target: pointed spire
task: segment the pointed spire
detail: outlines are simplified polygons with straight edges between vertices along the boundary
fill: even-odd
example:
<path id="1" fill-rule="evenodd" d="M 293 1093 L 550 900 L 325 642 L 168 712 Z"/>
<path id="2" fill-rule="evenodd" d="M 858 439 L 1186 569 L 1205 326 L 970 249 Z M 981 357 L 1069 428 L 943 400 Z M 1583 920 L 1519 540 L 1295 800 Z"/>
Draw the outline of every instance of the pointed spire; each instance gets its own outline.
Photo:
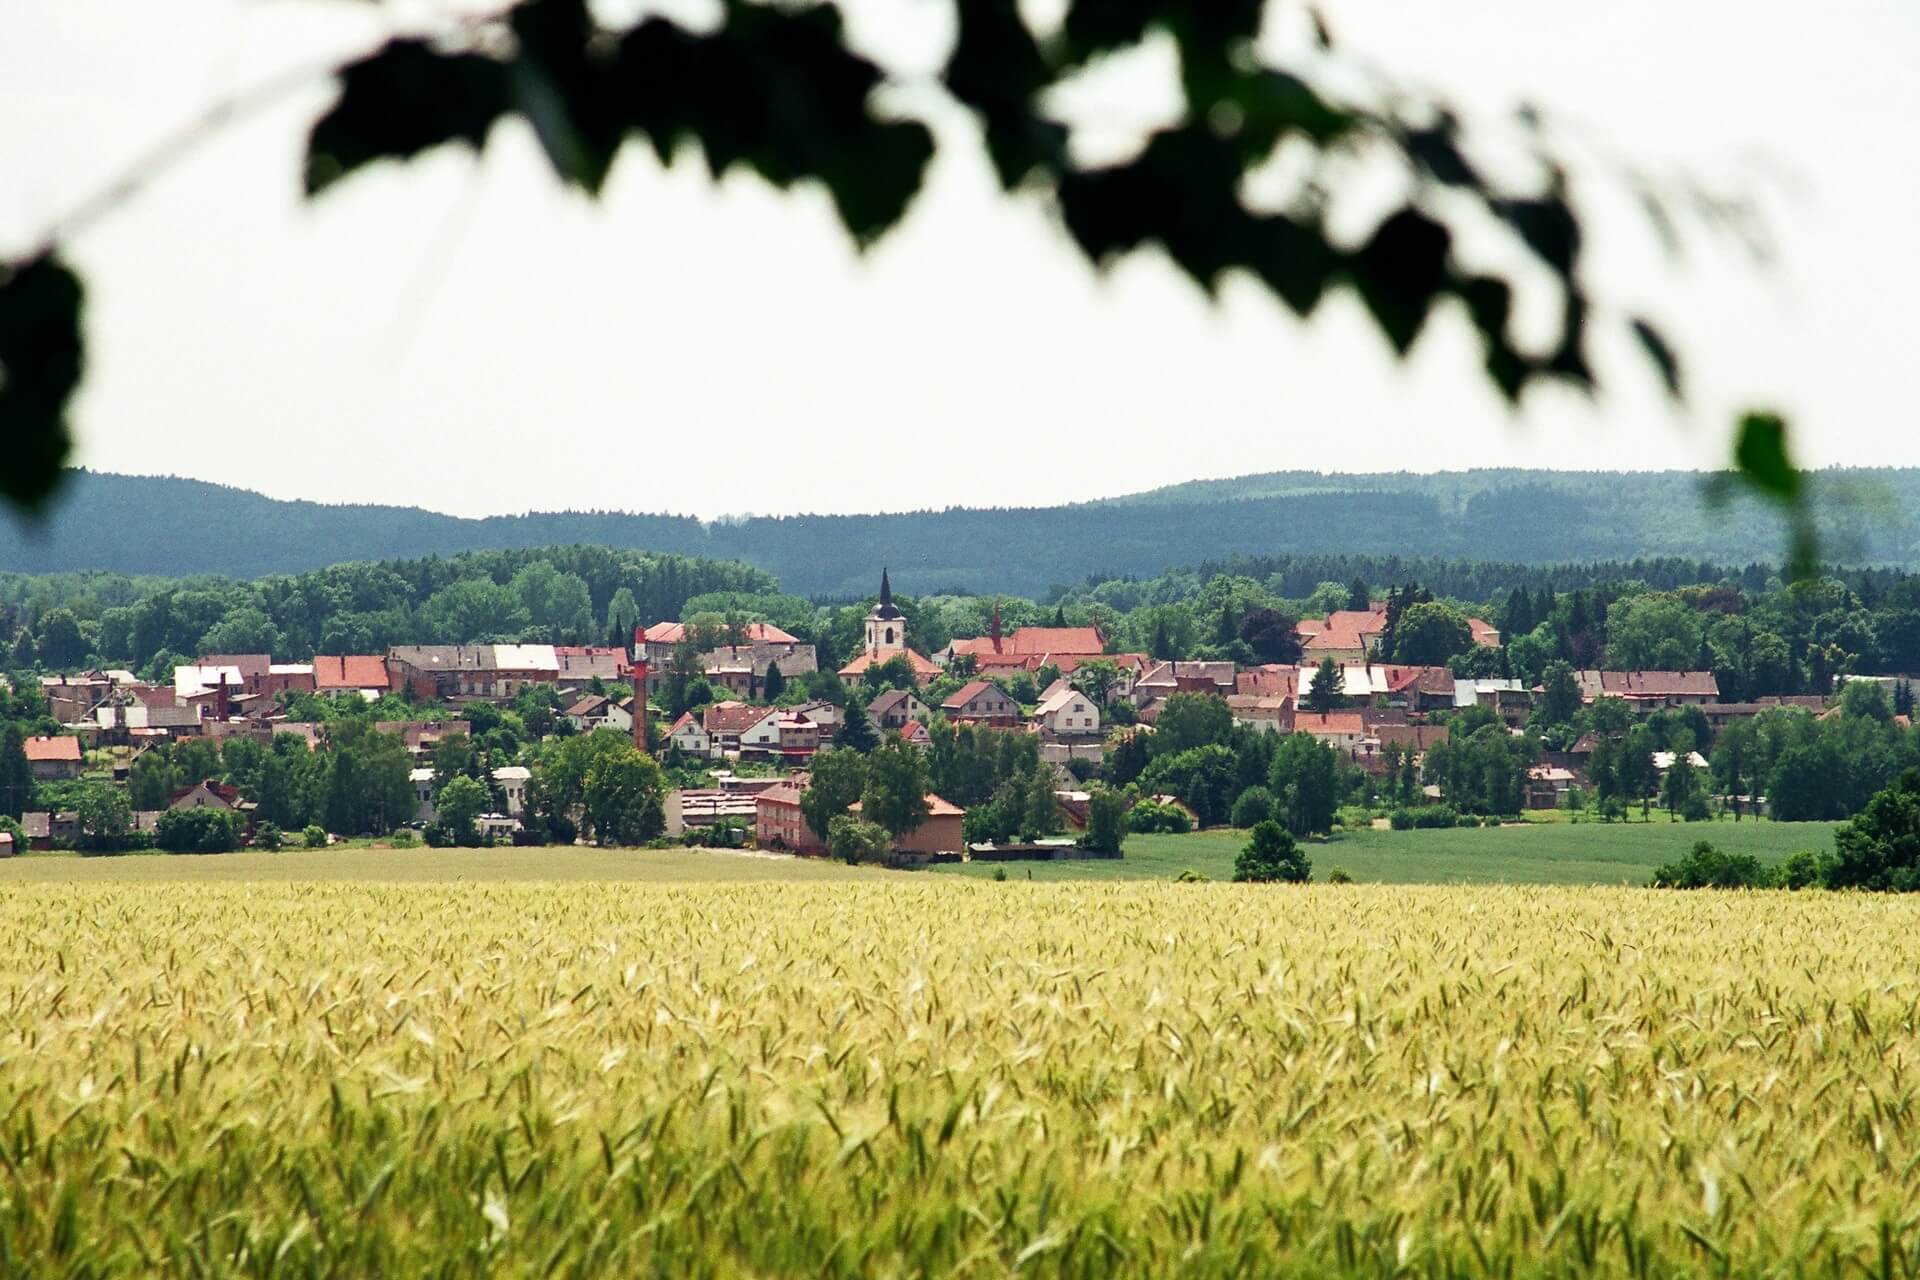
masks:
<path id="1" fill-rule="evenodd" d="M 888 572 L 887 568 L 883 566 L 882 580 L 879 599 L 879 606 L 883 609 L 892 606 L 892 598 Z"/>

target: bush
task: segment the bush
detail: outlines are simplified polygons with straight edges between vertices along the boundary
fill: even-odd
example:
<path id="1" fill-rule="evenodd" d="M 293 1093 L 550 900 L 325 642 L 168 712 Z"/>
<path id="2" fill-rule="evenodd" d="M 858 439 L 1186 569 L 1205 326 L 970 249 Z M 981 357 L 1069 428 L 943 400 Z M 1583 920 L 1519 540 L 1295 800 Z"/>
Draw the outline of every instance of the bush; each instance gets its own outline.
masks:
<path id="1" fill-rule="evenodd" d="M 420 841 L 413 829 L 401 828 L 390 833 L 389 841 L 392 847 L 404 849 L 416 847 Z"/>
<path id="2" fill-rule="evenodd" d="M 1241 829 L 1250 829 L 1261 822 L 1271 820 L 1275 815 L 1275 797 L 1265 786 L 1252 786 L 1243 791 L 1232 807 L 1230 817 L 1231 826 Z"/>
<path id="3" fill-rule="evenodd" d="M 310 824 L 304 828 L 302 834 L 305 845 L 309 848 L 321 848 L 327 845 L 327 833 L 323 827 L 317 824 Z"/>
<path id="4" fill-rule="evenodd" d="M 1300 883 L 1309 880 L 1312 865 L 1289 833 L 1277 823 L 1267 820 L 1256 825 L 1251 832 L 1251 839 L 1236 858 L 1233 877 L 1236 882 L 1283 882 Z"/>
<path id="5" fill-rule="evenodd" d="M 1185 811 L 1175 806 L 1161 804 L 1148 800 L 1136 804 L 1130 812 L 1128 822 L 1130 828 L 1134 833 L 1149 834 L 1156 833 L 1185 834 L 1192 830 L 1191 821 Z"/>
<path id="6" fill-rule="evenodd" d="M 1685 822 L 1711 821 L 1713 814 L 1707 797 L 1698 791 L 1687 795 L 1680 808 L 1680 815 Z"/>
<path id="7" fill-rule="evenodd" d="M 1654 872 L 1650 887 L 1684 889 L 1713 888 L 1770 888 L 1775 882 L 1775 875 L 1753 855 L 1725 853 L 1706 841 L 1698 841 L 1688 854 L 1677 862 L 1663 865 Z"/>
<path id="8" fill-rule="evenodd" d="M 1003 867 L 996 867 L 992 878 L 996 882 L 1004 882 L 1008 879 L 1005 868 Z"/>
<path id="9" fill-rule="evenodd" d="M 1431 805 L 1409 808 L 1399 808 L 1392 811 L 1389 816 L 1390 827 L 1395 830 L 1420 829 L 1443 829 L 1458 826 L 1478 826 L 1478 820 L 1471 815 L 1459 814 L 1451 805 Z"/>
<path id="10" fill-rule="evenodd" d="M 442 824 L 435 822 L 428 825 L 423 832 L 425 843 L 432 848 L 443 848 L 452 847 L 455 842 L 454 834 Z"/>
<path id="11" fill-rule="evenodd" d="M 216 853 L 232 851 L 238 844 L 238 815 L 229 810 L 197 806 L 196 808 L 167 810 L 159 816 L 154 834 L 156 844 L 165 851 L 175 853 Z"/>
<path id="12" fill-rule="evenodd" d="M 831 855 L 852 865 L 885 860 L 892 841 L 886 829 L 877 824 L 856 818 L 849 814 L 843 814 L 834 818 L 829 826 L 828 848 Z"/>
<path id="13" fill-rule="evenodd" d="M 1342 868 L 1333 868 L 1325 879 L 1327 884 L 1350 884 L 1354 882 L 1352 876 Z"/>
<path id="14" fill-rule="evenodd" d="M 1193 868 L 1187 868 L 1180 872 L 1174 879 L 1176 883 L 1197 883 L 1210 882 L 1210 877 Z"/>
<path id="15" fill-rule="evenodd" d="M 270 851 L 279 851 L 284 845 L 283 833 L 275 823 L 263 822 L 256 827 L 252 843 L 255 848 Z"/>
<path id="16" fill-rule="evenodd" d="M 1828 883 L 1830 856 L 1815 850 L 1798 850 L 1789 856 L 1779 867 L 1775 878 L 1779 886 L 1793 890 L 1823 887 Z"/>

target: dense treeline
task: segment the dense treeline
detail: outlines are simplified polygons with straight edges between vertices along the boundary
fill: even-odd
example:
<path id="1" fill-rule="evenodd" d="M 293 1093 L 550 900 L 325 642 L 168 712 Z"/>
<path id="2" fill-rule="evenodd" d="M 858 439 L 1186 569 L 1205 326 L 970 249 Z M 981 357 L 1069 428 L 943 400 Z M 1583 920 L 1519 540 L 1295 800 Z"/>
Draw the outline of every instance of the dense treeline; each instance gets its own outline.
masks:
<path id="1" fill-rule="evenodd" d="M 446 558 L 343 564 L 308 573 L 243 582 L 220 578 L 170 580 L 101 574 L 0 575 L 0 636 L 9 648 L 0 665 L 20 668 L 68 669 L 84 664 L 126 665 L 159 675 L 201 653 L 270 653 L 288 662 L 323 653 L 378 653 L 390 644 L 507 641 L 604 644 L 628 642 L 634 624 L 677 617 L 689 599 L 714 591 L 769 595 L 777 586 L 768 574 L 740 565 L 590 546 L 474 552 Z"/>
<path id="2" fill-rule="evenodd" d="M 27 573 L 89 568 L 174 576 L 210 572 L 239 577 L 308 571 L 335 562 L 586 542 L 745 562 L 772 573 L 798 595 L 843 599 L 862 594 L 879 563 L 891 563 L 898 587 L 919 592 L 1007 592 L 1036 597 L 1091 574 L 1152 576 L 1172 566 L 1247 556 L 1422 552 L 1437 557 L 1532 564 L 1582 563 L 1650 556 L 1742 564 L 1778 559 L 1786 541 L 1776 515 L 1749 498 L 1711 509 L 1701 498 L 1702 477 L 1691 473 L 1597 474 L 1503 471 L 1420 476 L 1284 476 L 1184 487 L 1127 501 L 1055 508 L 927 511 L 885 515 L 760 517 L 709 524 L 685 517 L 571 511 L 471 520 L 413 509 L 287 502 L 192 481 L 76 473 L 43 525 L 0 520 L 0 563 Z M 1920 540 L 1902 513 L 1920 507 L 1920 471 L 1821 472 L 1815 484 L 1823 550 L 1846 563 L 1915 564 Z"/>

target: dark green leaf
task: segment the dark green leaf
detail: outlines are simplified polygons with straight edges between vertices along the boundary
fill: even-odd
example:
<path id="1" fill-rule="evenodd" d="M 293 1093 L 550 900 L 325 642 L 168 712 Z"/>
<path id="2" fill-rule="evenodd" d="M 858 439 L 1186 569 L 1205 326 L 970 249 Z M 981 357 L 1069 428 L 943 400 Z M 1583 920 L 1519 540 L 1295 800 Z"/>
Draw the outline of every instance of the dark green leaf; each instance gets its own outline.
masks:
<path id="1" fill-rule="evenodd" d="M 1109 50 L 1137 44 L 1151 27 L 1158 26 L 1170 32 L 1180 44 L 1185 56 L 1221 57 L 1237 42 L 1250 41 L 1259 34 L 1266 0 L 1207 0 L 1203 3 L 1190 3 L 1179 0 L 1074 0 L 1063 25 L 1066 42 L 1077 62 Z"/>
<path id="2" fill-rule="evenodd" d="M 1385 220 L 1349 264 L 1349 272 L 1362 298 L 1396 352 L 1404 356 L 1413 345 L 1433 303 L 1447 285 L 1447 259 L 1451 238 L 1447 228 L 1413 208 L 1403 208 Z"/>
<path id="3" fill-rule="evenodd" d="M 309 141 L 306 180 L 308 194 L 315 194 L 363 165 L 382 158 L 409 158 L 447 142 L 463 142 L 478 151 L 494 121 L 509 108 L 510 94 L 507 67 L 493 59 L 474 54 L 441 52 L 419 40 L 396 40 L 343 69 L 341 99 L 314 126 Z"/>
<path id="4" fill-rule="evenodd" d="M 1066 132 L 1062 126 L 1035 115 L 1034 97 L 1052 82 L 1053 74 L 1012 0 L 970 0 L 958 6 L 959 34 L 943 77 L 955 98 L 973 108 L 981 116 L 990 155 L 1003 185 L 1011 189 L 1036 168 L 1058 168 L 1064 155 Z"/>
<path id="5" fill-rule="evenodd" d="M 1631 322 L 1631 330 L 1659 372 L 1671 396 L 1677 400 L 1684 399 L 1683 376 L 1678 355 L 1661 334 L 1645 318 L 1635 317 Z"/>
<path id="6" fill-rule="evenodd" d="M 514 105 L 531 124 L 558 176 L 591 192 L 599 193 L 626 130 L 613 93 L 611 67 L 596 55 L 596 30 L 583 0 L 531 0 L 512 11 L 512 24 L 519 47 L 510 78 Z"/>
<path id="7" fill-rule="evenodd" d="M 1418 167 L 1436 180 L 1447 185 L 1480 188 L 1484 183 L 1459 148 L 1456 137 L 1456 126 L 1451 117 L 1444 117 L 1440 123 L 1430 127 L 1404 131 L 1401 138 L 1402 146 Z"/>
<path id="8" fill-rule="evenodd" d="M 1803 476 L 1789 460 L 1786 443 L 1787 425 L 1779 415 L 1769 412 L 1750 412 L 1739 423 L 1734 454 L 1736 469 L 1750 486 L 1780 501 L 1790 503 L 1798 501 L 1802 494 Z"/>
<path id="9" fill-rule="evenodd" d="M 1568 202 L 1557 193 L 1538 198 L 1494 201 L 1493 209 L 1516 233 L 1524 243 L 1564 281 L 1571 280 L 1580 249 L 1580 230 L 1577 217 Z"/>
<path id="10" fill-rule="evenodd" d="M 52 495 L 71 443 L 65 419 L 66 405 L 79 381 L 83 363 L 83 343 L 80 325 L 83 291 L 78 277 L 51 254 L 10 265 L 0 264 L 0 456 L 0 494 L 23 506 L 35 507 Z"/>
<path id="11" fill-rule="evenodd" d="M 617 64 L 624 120 L 650 137 L 658 154 L 669 159 L 681 138 L 697 138 L 715 177 L 740 163 L 783 189 L 807 177 L 823 180 L 848 231 L 864 245 L 897 223 L 919 187 L 932 153 L 932 135 L 917 121 L 882 121 L 870 111 L 869 99 L 882 78 L 878 67 L 844 47 L 839 12 L 830 4 L 792 11 L 741 3 L 729 7 L 726 25 L 712 35 L 692 35 L 659 18 L 642 23 L 623 39 Z"/>

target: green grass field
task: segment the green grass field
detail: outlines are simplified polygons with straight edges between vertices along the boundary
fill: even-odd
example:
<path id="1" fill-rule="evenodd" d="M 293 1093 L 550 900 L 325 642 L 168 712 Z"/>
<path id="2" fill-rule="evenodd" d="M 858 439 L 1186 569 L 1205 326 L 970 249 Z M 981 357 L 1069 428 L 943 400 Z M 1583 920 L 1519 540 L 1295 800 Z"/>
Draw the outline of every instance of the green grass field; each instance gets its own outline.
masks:
<path id="1" fill-rule="evenodd" d="M 1706 838 L 1725 850 L 1750 853 L 1771 864 L 1802 848 L 1830 849 L 1835 824 L 1761 822 L 1680 824 L 1658 821 L 1623 824 L 1531 824 L 1507 827 L 1411 831 L 1365 830 L 1306 845 L 1318 881 L 1338 867 L 1359 881 L 1398 883 L 1521 883 L 1581 885 L 1645 884 L 1655 867 L 1685 853 L 1697 841 Z M 1166 879 L 1191 868 L 1215 880 L 1231 879 L 1234 860 L 1246 840 L 1245 832 L 1226 830 L 1183 835 L 1133 835 L 1127 839 L 1124 859 L 1026 863 L 969 863 L 938 868 L 941 873 L 991 877 L 999 867 L 1011 878 L 1042 880 L 1109 879 Z"/>
<path id="2" fill-rule="evenodd" d="M 0 884 L 167 881 L 522 882 L 639 882 L 672 883 L 811 881 L 930 874 L 849 867 L 829 860 L 694 849 L 640 850 L 580 848 L 408 849 L 352 846 L 327 849 L 216 855 L 143 854 L 122 856 L 30 855 L 0 861 Z M 1390 883 L 1644 884 L 1655 867 L 1682 854 L 1699 838 L 1776 863 L 1800 848 L 1830 848 L 1834 824 L 1719 823 L 1687 825 L 1657 821 L 1626 824 L 1551 824 L 1435 831 L 1359 831 L 1307 846 L 1317 880 L 1339 867 L 1359 881 Z M 943 866 L 932 873 L 991 878 L 1000 867 L 1012 878 L 1043 880 L 1171 879 L 1189 868 L 1216 880 L 1228 880 L 1245 832 L 1213 831 L 1181 836 L 1130 836 L 1124 859 L 1028 863 L 977 863 Z"/>

